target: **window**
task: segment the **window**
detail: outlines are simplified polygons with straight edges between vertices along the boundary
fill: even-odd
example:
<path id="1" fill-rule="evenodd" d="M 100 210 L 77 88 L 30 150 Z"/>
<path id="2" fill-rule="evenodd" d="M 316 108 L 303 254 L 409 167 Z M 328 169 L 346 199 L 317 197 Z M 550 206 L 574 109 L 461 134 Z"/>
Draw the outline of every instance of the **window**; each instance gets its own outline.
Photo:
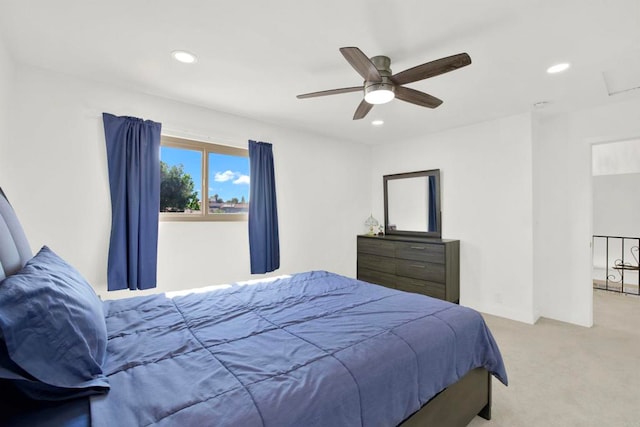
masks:
<path id="1" fill-rule="evenodd" d="M 230 221 L 247 220 L 249 205 L 249 158 L 247 149 L 226 146 L 166 136 L 162 136 L 160 149 L 161 173 L 160 208 L 160 219 L 164 221 Z"/>

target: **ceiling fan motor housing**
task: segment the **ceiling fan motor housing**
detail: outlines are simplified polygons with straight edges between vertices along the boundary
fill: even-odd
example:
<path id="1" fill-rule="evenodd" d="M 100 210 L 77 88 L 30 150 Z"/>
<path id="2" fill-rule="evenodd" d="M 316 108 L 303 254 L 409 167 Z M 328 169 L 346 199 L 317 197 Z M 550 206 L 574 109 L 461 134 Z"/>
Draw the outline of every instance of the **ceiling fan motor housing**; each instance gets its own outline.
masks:
<path id="1" fill-rule="evenodd" d="M 382 78 L 382 82 L 376 83 L 369 82 L 365 82 L 365 95 L 370 92 L 381 90 L 386 90 L 390 91 L 395 92 L 395 87 L 393 83 L 389 77 L 383 76 Z"/>
<path id="2" fill-rule="evenodd" d="M 391 81 L 392 72 L 390 68 L 390 58 L 385 56 L 376 56 L 371 58 L 371 61 L 379 72 L 381 78 L 381 82 L 364 81 L 364 88 L 365 98 L 368 93 L 383 90 L 395 92 L 395 86 L 392 80 Z"/>
<path id="3" fill-rule="evenodd" d="M 376 56 L 369 58 L 379 72 L 381 76 L 391 76 L 392 74 L 390 67 L 391 62 L 389 57 L 383 56 Z"/>

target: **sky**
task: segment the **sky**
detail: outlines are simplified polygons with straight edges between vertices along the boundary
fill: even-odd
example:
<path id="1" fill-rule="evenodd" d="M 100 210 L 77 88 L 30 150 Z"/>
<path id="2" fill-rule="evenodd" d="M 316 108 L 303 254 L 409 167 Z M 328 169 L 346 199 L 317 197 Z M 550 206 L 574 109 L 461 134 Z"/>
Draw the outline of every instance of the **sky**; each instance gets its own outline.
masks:
<path id="1" fill-rule="evenodd" d="M 215 153 L 209 153 L 209 196 L 216 194 L 226 202 L 235 197 L 240 201 L 244 195 L 245 200 L 249 201 L 249 158 Z M 173 147 L 161 146 L 161 160 L 170 166 L 179 164 L 183 165 L 184 171 L 192 177 L 197 192 L 200 198 L 202 177 L 201 170 L 201 152 Z"/>

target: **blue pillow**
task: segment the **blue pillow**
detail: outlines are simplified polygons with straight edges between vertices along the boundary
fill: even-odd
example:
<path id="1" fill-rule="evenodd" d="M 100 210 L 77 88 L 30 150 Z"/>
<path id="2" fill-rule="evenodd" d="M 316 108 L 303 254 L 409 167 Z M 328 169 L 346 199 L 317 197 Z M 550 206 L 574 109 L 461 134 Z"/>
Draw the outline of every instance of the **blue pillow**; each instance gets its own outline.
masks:
<path id="1" fill-rule="evenodd" d="M 106 354 L 107 335 L 102 303 L 92 288 L 77 271 L 48 248 L 44 246 L 20 271 L 0 282 L 0 336 L 4 341 L 0 347 L 0 378 L 10 379 L 30 397 L 45 400 L 61 400 L 86 395 L 106 392 L 109 388 L 108 380 L 101 370 Z"/>

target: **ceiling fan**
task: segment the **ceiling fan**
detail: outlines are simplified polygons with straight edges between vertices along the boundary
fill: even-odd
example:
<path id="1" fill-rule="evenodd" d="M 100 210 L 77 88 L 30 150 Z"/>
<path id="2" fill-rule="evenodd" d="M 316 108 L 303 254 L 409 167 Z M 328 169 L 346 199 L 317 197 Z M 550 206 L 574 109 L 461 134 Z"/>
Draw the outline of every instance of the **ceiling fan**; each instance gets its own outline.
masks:
<path id="1" fill-rule="evenodd" d="M 364 91 L 364 98 L 356 109 L 353 120 L 363 119 L 375 105 L 389 102 L 395 97 L 406 102 L 429 108 L 437 108 L 443 101 L 431 95 L 403 86 L 403 85 L 432 77 L 452 71 L 470 64 L 472 60 L 466 52 L 425 63 L 392 75 L 389 58 L 385 56 L 376 56 L 369 59 L 358 47 L 342 47 L 340 51 L 353 68 L 365 79 L 362 86 L 343 88 L 297 95 L 297 99 L 302 99 L 337 94 Z"/>

